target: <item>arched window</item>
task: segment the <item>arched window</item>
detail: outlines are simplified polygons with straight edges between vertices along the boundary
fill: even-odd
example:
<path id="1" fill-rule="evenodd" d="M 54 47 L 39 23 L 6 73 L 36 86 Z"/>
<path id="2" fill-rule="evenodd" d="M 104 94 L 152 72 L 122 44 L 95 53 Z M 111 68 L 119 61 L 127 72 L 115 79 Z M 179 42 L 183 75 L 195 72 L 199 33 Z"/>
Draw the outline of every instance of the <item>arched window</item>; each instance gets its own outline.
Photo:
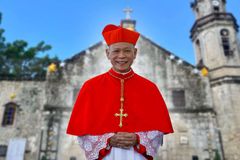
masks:
<path id="1" fill-rule="evenodd" d="M 199 39 L 197 40 L 196 41 L 196 46 L 197 52 L 200 56 L 201 54 L 201 47 Z"/>
<path id="2" fill-rule="evenodd" d="M 222 29 L 220 32 L 222 43 L 222 45 L 225 56 L 229 56 L 232 55 L 232 54 L 229 37 L 229 31 L 226 29 Z"/>
<path id="3" fill-rule="evenodd" d="M 13 124 L 14 120 L 17 107 L 18 107 L 18 105 L 12 102 L 9 102 L 11 103 L 7 103 L 5 106 L 5 109 L 2 122 L 2 126 L 14 125 Z"/>
<path id="4" fill-rule="evenodd" d="M 198 63 L 197 61 L 197 66 L 200 67 L 203 65 L 203 61 L 202 58 L 203 60 L 201 46 L 200 41 L 198 38 L 195 43 L 197 56 Z"/>
<path id="5" fill-rule="evenodd" d="M 218 6 L 213 6 L 213 7 L 214 12 L 219 12 L 220 11 L 220 7 Z"/>

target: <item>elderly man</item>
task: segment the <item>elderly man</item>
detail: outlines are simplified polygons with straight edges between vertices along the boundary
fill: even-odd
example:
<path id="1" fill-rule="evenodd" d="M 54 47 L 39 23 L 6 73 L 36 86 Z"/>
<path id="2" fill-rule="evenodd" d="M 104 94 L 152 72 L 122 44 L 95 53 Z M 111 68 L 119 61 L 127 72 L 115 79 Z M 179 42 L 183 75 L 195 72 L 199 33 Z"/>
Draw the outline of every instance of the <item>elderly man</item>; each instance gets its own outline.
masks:
<path id="1" fill-rule="evenodd" d="M 75 103 L 66 133 L 78 136 L 79 144 L 84 150 L 87 159 L 92 160 L 98 159 L 111 160 L 137 160 L 152 159 L 156 154 L 159 147 L 162 143 L 162 139 L 164 134 L 172 133 L 173 131 L 166 105 L 156 85 L 152 82 L 136 74 L 131 68 L 131 66 L 137 54 L 137 50 L 135 46 L 140 34 L 121 27 L 110 24 L 104 28 L 102 34 L 108 46 L 106 50 L 106 55 L 113 67 L 107 72 L 97 76 L 85 82 L 80 91 Z"/>

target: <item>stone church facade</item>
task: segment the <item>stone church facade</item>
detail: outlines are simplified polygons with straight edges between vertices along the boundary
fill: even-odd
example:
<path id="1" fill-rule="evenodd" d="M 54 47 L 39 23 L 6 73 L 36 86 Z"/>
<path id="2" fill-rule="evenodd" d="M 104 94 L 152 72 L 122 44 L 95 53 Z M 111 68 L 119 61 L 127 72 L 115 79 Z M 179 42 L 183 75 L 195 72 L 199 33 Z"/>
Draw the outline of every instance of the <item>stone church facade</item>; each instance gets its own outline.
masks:
<path id="1" fill-rule="evenodd" d="M 221 159 L 232 160 L 240 160 L 240 126 L 239 109 L 240 101 L 239 97 L 240 91 L 240 52 L 237 42 L 237 38 L 238 26 L 233 15 L 227 12 L 225 8 L 226 0 L 196 0 L 190 4 L 196 16 L 196 20 L 191 30 L 191 37 L 195 49 L 196 59 L 196 66 L 190 64 L 152 41 L 142 34 L 137 44 L 138 54 L 133 66 L 134 71 L 156 83 L 160 90 L 165 100 L 169 110 L 175 132 L 176 133 L 164 136 L 164 142 L 159 151 L 156 159 L 163 160 L 211 160 L 215 158 L 219 155 Z M 84 154 L 77 142 L 75 137 L 66 134 L 66 129 L 72 108 L 79 90 L 84 82 L 91 77 L 106 72 L 111 67 L 105 55 L 105 50 L 108 46 L 103 42 L 99 42 L 89 48 L 64 61 L 63 65 L 58 65 L 56 72 L 48 72 L 46 80 L 40 81 L 14 81 L 0 80 L 0 118 L 1 122 L 0 131 L 0 160 L 5 160 L 7 156 L 10 157 L 16 155 L 24 157 L 25 160 L 85 160 Z M 122 21 L 123 26 L 130 29 L 135 29 L 135 21 L 128 17 Z M 205 74 L 201 73 L 205 70 Z"/>

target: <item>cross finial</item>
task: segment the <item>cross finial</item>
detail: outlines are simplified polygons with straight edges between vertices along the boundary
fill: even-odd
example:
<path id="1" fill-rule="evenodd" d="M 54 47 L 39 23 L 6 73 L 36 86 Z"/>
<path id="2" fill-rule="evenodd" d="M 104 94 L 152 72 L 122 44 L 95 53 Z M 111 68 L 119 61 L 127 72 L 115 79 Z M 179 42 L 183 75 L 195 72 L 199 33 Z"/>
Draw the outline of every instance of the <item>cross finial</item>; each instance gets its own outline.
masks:
<path id="1" fill-rule="evenodd" d="M 131 19 L 131 18 L 130 14 L 134 11 L 132 9 L 128 7 L 129 8 L 126 8 L 123 10 L 126 14 L 126 19 Z"/>

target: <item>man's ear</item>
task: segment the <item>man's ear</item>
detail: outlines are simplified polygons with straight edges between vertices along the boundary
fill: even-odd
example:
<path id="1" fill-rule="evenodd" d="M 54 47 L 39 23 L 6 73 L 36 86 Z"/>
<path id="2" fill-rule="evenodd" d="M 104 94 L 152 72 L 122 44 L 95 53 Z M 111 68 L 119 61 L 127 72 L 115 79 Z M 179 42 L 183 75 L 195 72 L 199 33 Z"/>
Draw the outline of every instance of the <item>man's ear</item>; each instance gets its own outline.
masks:
<path id="1" fill-rule="evenodd" d="M 107 58 L 109 59 L 109 56 L 110 52 L 108 47 L 105 51 L 106 53 Z"/>

